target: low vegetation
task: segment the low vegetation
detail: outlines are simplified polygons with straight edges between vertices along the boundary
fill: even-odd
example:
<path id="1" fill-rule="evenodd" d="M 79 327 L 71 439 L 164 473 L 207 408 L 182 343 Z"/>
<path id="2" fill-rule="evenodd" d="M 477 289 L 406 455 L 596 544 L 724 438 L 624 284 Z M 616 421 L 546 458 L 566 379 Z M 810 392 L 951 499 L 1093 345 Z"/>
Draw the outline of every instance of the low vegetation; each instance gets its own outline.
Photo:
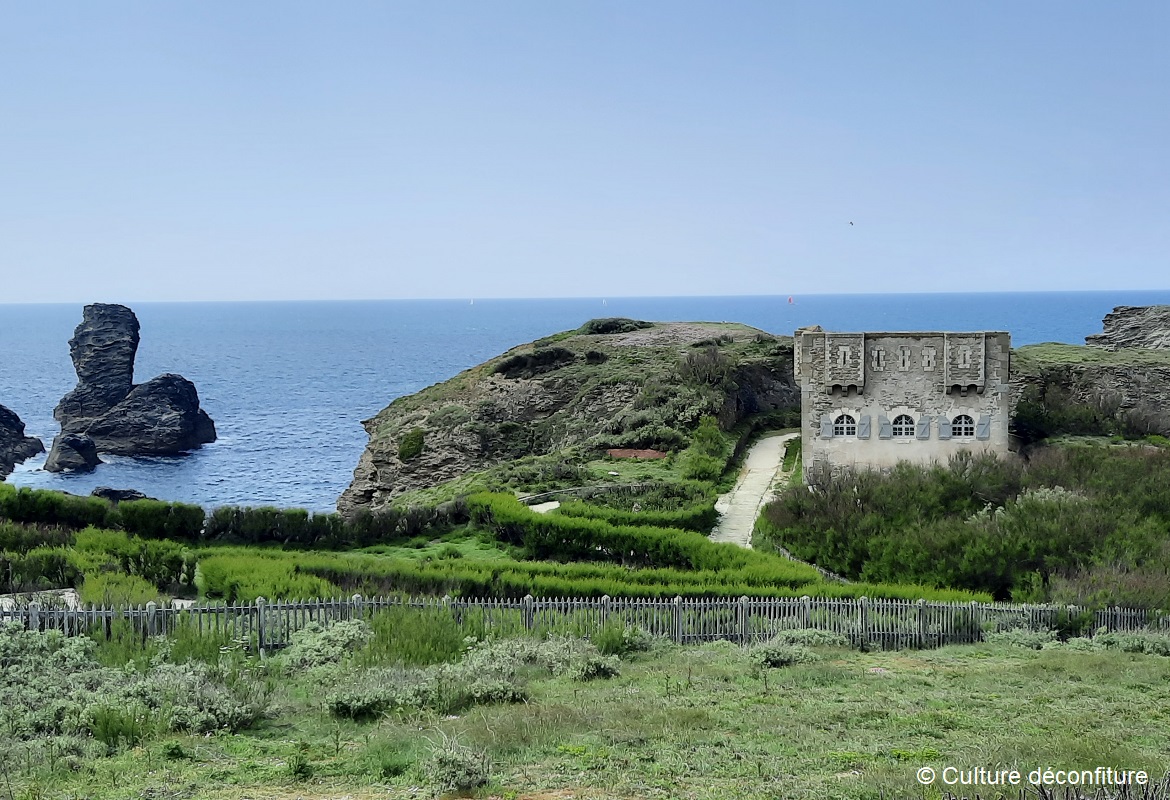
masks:
<path id="1" fill-rule="evenodd" d="M 1062 638 L 1058 632 L 1006 632 L 981 645 L 905 653 L 850 651 L 843 640 L 823 631 L 791 630 L 747 649 L 723 642 L 680 648 L 629 628 L 608 625 L 587 641 L 568 630 L 522 635 L 454 625 L 448 613 L 397 608 L 362 620 L 302 628 L 289 648 L 260 661 L 239 643 L 181 628 L 173 639 L 141 639 L 122 627 L 92 640 L 0 627 L 0 687 L 5 724 L 2 797 L 190 798 L 288 797 L 417 798 L 452 792 L 487 797 L 525 797 L 534 792 L 598 798 L 667 797 L 700 800 L 761 797 L 843 800 L 923 795 L 915 774 L 923 766 L 1091 769 L 1106 763 L 1162 777 L 1170 720 L 1149 710 L 1170 700 L 1170 638 L 1151 634 Z"/>
<path id="2" fill-rule="evenodd" d="M 901 464 L 886 474 L 874 471 L 821 476 L 815 491 L 794 485 L 766 509 L 756 530 L 761 548 L 775 542 L 796 556 L 853 579 L 876 582 L 909 582 L 986 592 L 1002 600 L 1103 606 L 1170 607 L 1170 449 L 1148 445 L 1109 445 L 1051 446 L 1035 450 L 1027 460 L 962 455 L 945 466 L 923 467 Z"/>

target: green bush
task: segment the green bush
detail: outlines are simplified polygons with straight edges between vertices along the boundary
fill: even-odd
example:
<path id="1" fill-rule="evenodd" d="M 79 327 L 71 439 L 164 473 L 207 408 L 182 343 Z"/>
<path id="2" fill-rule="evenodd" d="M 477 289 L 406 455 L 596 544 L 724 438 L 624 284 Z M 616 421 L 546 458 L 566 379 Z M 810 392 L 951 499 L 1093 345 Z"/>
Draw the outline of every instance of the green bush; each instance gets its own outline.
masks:
<path id="1" fill-rule="evenodd" d="M 807 663 L 816 660 L 816 655 L 805 646 L 781 640 L 774 640 L 751 647 L 749 653 L 749 658 L 755 666 L 763 668 L 780 668 L 802 663 Z"/>
<path id="2" fill-rule="evenodd" d="M 415 458 L 421 454 L 424 448 L 425 433 L 423 429 L 416 427 L 406 433 L 399 444 L 398 451 L 398 459 L 404 462 Z"/>
<path id="3" fill-rule="evenodd" d="M 338 621 L 328 626 L 312 621 L 290 636 L 288 647 L 280 653 L 279 658 L 287 672 L 295 673 L 308 669 L 339 663 L 347 656 L 365 645 L 369 641 L 371 634 L 370 627 L 360 620 Z"/>
<path id="4" fill-rule="evenodd" d="M 653 327 L 653 323 L 634 319 L 616 317 L 612 318 L 599 318 L 590 320 L 580 327 L 579 333 L 587 335 L 603 335 L 632 332 L 638 330 Z"/>
<path id="5" fill-rule="evenodd" d="M 467 636 L 483 636 L 483 625 L 460 625 L 449 610 L 438 608 L 414 608 L 404 605 L 380 611 L 371 618 L 372 635 L 357 657 L 358 662 L 364 666 L 385 665 L 423 666 L 455 660 L 466 648 Z"/>
<path id="6" fill-rule="evenodd" d="M 486 752 L 472 749 L 440 733 L 442 740 L 436 743 L 430 757 L 423 763 L 423 775 L 426 783 L 441 792 L 468 792 L 488 783 L 490 776 L 490 762 Z"/>
<path id="7" fill-rule="evenodd" d="M 204 510 L 198 506 L 179 503 L 169 503 L 148 499 L 120 502 L 111 513 L 108 525 L 119 527 L 129 533 L 147 538 L 164 538 L 193 542 L 200 538 L 205 520 Z"/>
<path id="8" fill-rule="evenodd" d="M 138 576 L 114 573 L 99 573 L 86 576 L 79 590 L 80 601 L 87 604 L 110 606 L 138 605 L 159 599 L 159 589 L 152 583 Z"/>

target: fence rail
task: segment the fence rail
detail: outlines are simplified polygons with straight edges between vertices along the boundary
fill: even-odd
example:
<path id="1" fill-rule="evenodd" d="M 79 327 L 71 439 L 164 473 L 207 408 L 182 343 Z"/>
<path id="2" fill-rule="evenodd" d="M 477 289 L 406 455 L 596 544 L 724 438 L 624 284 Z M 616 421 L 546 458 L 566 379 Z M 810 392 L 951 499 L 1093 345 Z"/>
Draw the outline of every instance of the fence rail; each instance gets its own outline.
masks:
<path id="1" fill-rule="evenodd" d="M 1052 606 L 997 603 L 959 603 L 857 598 L 702 598 L 698 599 L 590 598 L 438 598 L 364 597 L 356 595 L 348 598 L 269 602 L 262 598 L 250 604 L 197 604 L 185 607 L 151 603 L 127 607 L 45 607 L 35 600 L 22 607 L 0 608 L 0 623 L 18 623 L 30 630 L 58 630 L 69 636 L 103 632 L 109 637 L 115 624 L 129 623 L 142 636 L 171 634 L 180 626 L 241 641 L 262 651 L 287 645 L 293 633 L 308 624 L 367 618 L 380 611 L 402 605 L 423 609 L 441 609 L 461 623 L 496 631 L 569 630 L 584 636 L 611 622 L 636 626 L 680 644 L 725 640 L 746 644 L 766 640 L 787 629 L 816 628 L 843 635 L 856 645 L 867 644 L 889 649 L 938 647 L 942 645 L 979 642 L 987 630 L 1054 628 L 1091 614 L 1091 631 L 1153 631 L 1170 633 L 1170 615 L 1157 611 L 1111 608 L 1092 611 L 1075 606 Z"/>

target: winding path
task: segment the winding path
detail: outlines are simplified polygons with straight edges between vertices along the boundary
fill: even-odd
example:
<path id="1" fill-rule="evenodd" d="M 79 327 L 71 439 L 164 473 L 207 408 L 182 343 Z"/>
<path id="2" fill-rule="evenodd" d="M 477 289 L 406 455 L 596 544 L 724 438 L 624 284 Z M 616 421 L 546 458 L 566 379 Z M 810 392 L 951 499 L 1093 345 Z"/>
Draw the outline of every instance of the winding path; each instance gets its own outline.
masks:
<path id="1" fill-rule="evenodd" d="M 764 504 L 774 498 L 777 490 L 785 484 L 789 476 L 782 471 L 786 443 L 800 434 L 794 433 L 765 436 L 753 445 L 748 453 L 736 484 L 730 492 L 721 496 L 716 504 L 716 509 L 720 514 L 720 520 L 710 536 L 712 541 L 733 543 L 751 549 L 751 537 L 755 523 Z"/>

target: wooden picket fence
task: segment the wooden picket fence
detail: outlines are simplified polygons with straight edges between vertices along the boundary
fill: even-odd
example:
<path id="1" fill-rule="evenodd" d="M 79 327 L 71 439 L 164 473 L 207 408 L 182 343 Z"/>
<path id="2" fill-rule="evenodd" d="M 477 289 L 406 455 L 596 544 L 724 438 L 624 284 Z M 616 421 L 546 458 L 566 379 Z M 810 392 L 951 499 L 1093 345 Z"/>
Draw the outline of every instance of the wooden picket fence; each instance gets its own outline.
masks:
<path id="1" fill-rule="evenodd" d="M 103 630 L 108 637 L 114 625 L 127 621 L 141 636 L 167 635 L 183 624 L 200 633 L 214 633 L 264 651 L 288 644 L 291 634 L 309 624 L 368 618 L 382 610 L 404 605 L 420 609 L 444 610 L 462 624 L 474 623 L 480 630 L 505 632 L 552 631 L 587 635 L 610 623 L 630 625 L 681 644 L 720 640 L 746 644 L 767 640 L 787 629 L 811 628 L 834 632 L 848 638 L 854 645 L 866 644 L 886 649 L 925 648 L 982 641 L 984 630 L 1056 628 L 1062 619 L 1086 612 L 1079 607 L 989 603 L 959 603 L 857 598 L 693 598 L 655 599 L 633 598 L 510 598 L 354 597 L 270 602 L 262 598 L 247 604 L 212 603 L 181 607 L 151 603 L 129 607 L 47 607 L 34 600 L 22 606 L 0 609 L 0 624 L 16 622 L 31 630 L 57 630 L 72 636 Z M 1092 631 L 1153 631 L 1170 633 L 1170 615 L 1153 610 L 1111 608 L 1093 611 Z"/>

